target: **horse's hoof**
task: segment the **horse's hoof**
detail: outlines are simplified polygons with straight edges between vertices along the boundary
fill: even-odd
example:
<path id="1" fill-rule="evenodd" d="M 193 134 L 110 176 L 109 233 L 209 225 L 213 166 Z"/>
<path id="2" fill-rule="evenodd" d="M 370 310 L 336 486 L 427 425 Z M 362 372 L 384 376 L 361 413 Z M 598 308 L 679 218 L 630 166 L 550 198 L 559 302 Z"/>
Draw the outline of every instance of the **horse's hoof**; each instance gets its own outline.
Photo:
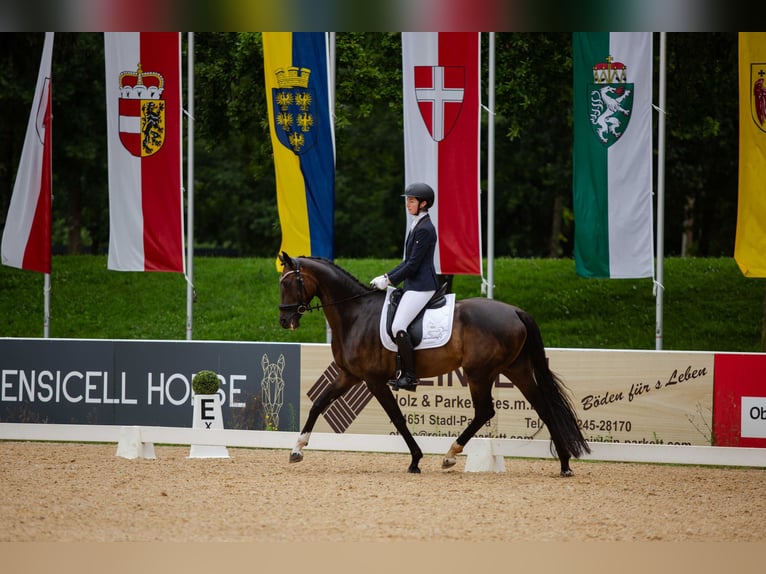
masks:
<path id="1" fill-rule="evenodd" d="M 421 472 L 422 471 L 418 468 L 420 467 L 412 467 L 412 466 L 408 468 L 408 473 L 416 474 L 420 474 Z"/>
<path id="2" fill-rule="evenodd" d="M 300 462 L 303 460 L 303 453 L 298 451 L 291 451 L 289 458 L 289 462 L 291 463 L 295 463 Z"/>
<path id="3" fill-rule="evenodd" d="M 456 458 L 452 458 L 444 457 L 442 461 L 442 469 L 448 469 L 453 467 L 456 463 Z"/>
<path id="4" fill-rule="evenodd" d="M 570 469 L 566 469 L 568 470 L 562 470 L 560 474 L 561 477 L 570 477 L 574 475 L 573 471 Z"/>

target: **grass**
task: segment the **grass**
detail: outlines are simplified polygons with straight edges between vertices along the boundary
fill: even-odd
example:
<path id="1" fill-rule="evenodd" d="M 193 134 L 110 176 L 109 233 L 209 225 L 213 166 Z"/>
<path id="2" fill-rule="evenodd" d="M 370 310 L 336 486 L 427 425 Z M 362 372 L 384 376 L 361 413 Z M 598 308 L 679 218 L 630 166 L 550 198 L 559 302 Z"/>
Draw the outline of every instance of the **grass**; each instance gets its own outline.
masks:
<path id="1" fill-rule="evenodd" d="M 517 305 L 531 312 L 539 322 L 547 347 L 565 348 L 655 349 L 656 304 L 652 279 L 622 280 L 587 279 L 576 276 L 573 260 L 497 258 L 494 267 L 494 298 Z M 114 272 L 106 269 L 106 256 L 54 256 L 52 265 L 50 337 L 59 338 L 186 340 L 186 282 L 182 274 Z M 733 258 L 667 258 L 664 263 L 663 350 L 761 352 L 761 330 L 764 308 L 764 279 L 743 278 Z M 279 286 L 274 259 L 194 258 L 195 301 L 193 305 L 193 340 L 326 342 L 325 319 L 321 311 L 307 314 L 296 331 L 283 330 L 278 323 Z M 0 337 L 43 338 L 43 274 L 0 266 Z M 364 282 L 396 265 L 397 260 L 339 259 L 337 263 Z M 481 295 L 482 280 L 475 276 L 456 276 L 452 287 L 459 299 Z"/>

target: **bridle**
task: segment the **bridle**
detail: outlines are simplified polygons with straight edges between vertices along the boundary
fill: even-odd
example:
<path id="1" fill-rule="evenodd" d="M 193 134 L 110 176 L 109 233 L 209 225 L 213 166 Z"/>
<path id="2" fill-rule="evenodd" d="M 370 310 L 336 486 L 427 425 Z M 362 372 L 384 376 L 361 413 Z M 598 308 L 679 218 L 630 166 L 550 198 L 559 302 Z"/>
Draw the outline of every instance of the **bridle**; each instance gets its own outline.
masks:
<path id="1" fill-rule="evenodd" d="M 280 311 L 293 311 L 302 316 L 307 311 L 311 311 L 321 309 L 320 303 L 313 307 L 309 304 L 310 301 L 304 303 L 305 295 L 305 286 L 303 277 L 300 271 L 300 263 L 295 260 L 295 269 L 283 274 L 280 280 L 280 284 L 289 276 L 293 274 L 297 275 L 298 297 L 298 303 L 286 304 L 280 304 L 279 307 Z"/>
<path id="2" fill-rule="evenodd" d="M 293 260 L 296 268 L 283 274 L 280 279 L 280 284 L 289 276 L 294 274 L 297 278 L 298 298 L 298 302 L 289 304 L 279 304 L 280 311 L 293 311 L 299 315 L 316 310 L 319 310 L 325 307 L 335 305 L 365 296 L 377 292 L 372 290 L 329 302 L 325 304 L 318 303 L 314 306 L 310 305 L 310 300 L 305 302 L 305 297 L 306 293 L 304 280 L 300 270 L 300 262 Z"/>

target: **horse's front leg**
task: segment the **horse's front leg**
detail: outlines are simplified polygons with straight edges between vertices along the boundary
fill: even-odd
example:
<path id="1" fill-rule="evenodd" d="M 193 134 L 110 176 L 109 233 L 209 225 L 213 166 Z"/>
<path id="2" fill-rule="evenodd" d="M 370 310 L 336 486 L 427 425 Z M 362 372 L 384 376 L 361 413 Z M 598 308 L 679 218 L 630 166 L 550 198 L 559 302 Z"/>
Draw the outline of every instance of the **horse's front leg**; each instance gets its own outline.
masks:
<path id="1" fill-rule="evenodd" d="M 324 389 L 317 399 L 313 403 L 306 421 L 297 440 L 295 445 L 290 453 L 289 460 L 290 464 L 303 461 L 303 448 L 308 445 L 311 433 L 320 414 L 331 404 L 338 398 L 344 394 L 348 388 L 361 380 L 353 378 L 341 371 L 335 382 Z"/>
<path id="2" fill-rule="evenodd" d="M 367 386 L 382 407 L 397 430 L 403 438 L 409 449 L 411 454 L 411 462 L 408 468 L 408 473 L 420 473 L 419 463 L 423 455 L 422 451 L 407 426 L 405 418 L 390 388 L 384 381 L 373 383 L 368 381 Z"/>

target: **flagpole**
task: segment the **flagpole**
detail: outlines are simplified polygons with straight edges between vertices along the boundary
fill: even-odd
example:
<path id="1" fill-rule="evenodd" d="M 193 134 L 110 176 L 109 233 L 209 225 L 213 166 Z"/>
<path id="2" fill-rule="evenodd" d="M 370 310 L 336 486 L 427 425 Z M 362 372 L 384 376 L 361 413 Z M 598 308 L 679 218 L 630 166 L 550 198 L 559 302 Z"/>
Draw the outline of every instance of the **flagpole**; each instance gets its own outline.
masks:
<path id="1" fill-rule="evenodd" d="M 666 32 L 660 32 L 660 63 L 659 96 L 657 180 L 657 238 L 655 291 L 656 289 L 656 350 L 663 350 L 663 306 L 664 284 L 664 184 L 665 144 L 666 88 Z"/>
<path id="2" fill-rule="evenodd" d="M 50 271 L 44 274 L 44 338 L 50 338 L 50 303 L 51 281 L 51 275 Z M 52 156 L 52 109 L 49 109 L 47 132 L 46 137 L 51 138 L 49 141 L 49 152 Z M 52 211 L 52 157 L 48 161 L 50 187 L 47 191 L 51 196 L 51 213 Z M 45 231 L 50 235 L 52 231 L 50 227 L 52 224 L 52 215 L 49 224 L 49 228 Z M 51 83 L 51 92 L 49 102 L 52 102 L 52 92 L 53 88 Z M 51 248 L 49 243 L 49 249 Z M 52 69 L 51 74 L 52 77 Z"/>
<path id="3" fill-rule="evenodd" d="M 50 302 L 51 280 L 51 274 L 49 272 L 44 274 L 44 338 L 50 338 Z M 51 138 L 50 143 L 52 149 L 52 111 L 51 111 L 47 128 L 48 132 L 45 136 Z M 51 201 L 52 199 L 52 161 L 50 161 L 49 166 L 51 187 L 48 191 L 51 195 Z M 50 226 L 46 233 L 51 233 Z M 49 227 L 51 224 L 49 221 Z"/>
<path id="4" fill-rule="evenodd" d="M 50 301 L 51 279 L 50 274 L 46 273 L 44 276 L 44 338 L 50 338 Z"/>
<path id="5" fill-rule="evenodd" d="M 328 68 L 328 96 L 330 112 L 330 118 L 333 125 L 332 131 L 333 149 L 333 164 L 335 168 L 335 150 L 334 125 L 336 116 L 335 111 L 336 70 L 335 66 L 336 54 L 336 32 L 328 32 L 326 36 Z M 326 343 L 332 343 L 332 331 L 329 322 L 326 318 Z"/>
<path id="6" fill-rule="evenodd" d="M 194 33 L 190 31 L 187 35 L 187 63 L 188 69 L 187 76 L 187 306 L 186 340 L 191 340 L 193 336 L 193 303 L 195 298 L 193 282 L 194 229 L 194 121 Z"/>
<path id="7" fill-rule="evenodd" d="M 488 118 L 488 170 L 487 174 L 488 186 L 487 217 L 487 298 L 493 299 L 494 273 L 494 230 L 495 226 L 494 215 L 495 206 L 494 187 L 494 172 L 495 108 L 495 33 L 489 32 L 489 49 Z"/>

